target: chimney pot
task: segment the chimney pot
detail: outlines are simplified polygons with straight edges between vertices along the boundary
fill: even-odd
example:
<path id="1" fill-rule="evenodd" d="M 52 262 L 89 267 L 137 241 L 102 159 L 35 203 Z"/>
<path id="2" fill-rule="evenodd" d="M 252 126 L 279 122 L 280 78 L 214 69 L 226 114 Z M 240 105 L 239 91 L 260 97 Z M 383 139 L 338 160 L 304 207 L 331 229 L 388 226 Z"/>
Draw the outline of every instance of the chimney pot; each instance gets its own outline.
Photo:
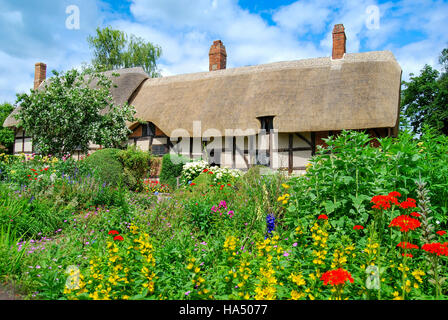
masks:
<path id="1" fill-rule="evenodd" d="M 46 64 L 42 63 L 43 62 L 39 62 L 35 64 L 34 86 L 34 89 L 37 89 L 40 85 L 46 78 Z"/>
<path id="2" fill-rule="evenodd" d="M 332 58 L 333 59 L 339 59 L 343 58 L 343 57 L 346 52 L 346 39 L 345 30 L 343 24 L 336 24 L 334 27 L 332 34 L 333 41 Z"/>
<path id="3" fill-rule="evenodd" d="M 210 48 L 209 55 L 209 71 L 219 70 L 224 69 L 226 69 L 226 58 L 227 56 L 225 47 L 222 42 L 221 40 L 215 40 Z"/>

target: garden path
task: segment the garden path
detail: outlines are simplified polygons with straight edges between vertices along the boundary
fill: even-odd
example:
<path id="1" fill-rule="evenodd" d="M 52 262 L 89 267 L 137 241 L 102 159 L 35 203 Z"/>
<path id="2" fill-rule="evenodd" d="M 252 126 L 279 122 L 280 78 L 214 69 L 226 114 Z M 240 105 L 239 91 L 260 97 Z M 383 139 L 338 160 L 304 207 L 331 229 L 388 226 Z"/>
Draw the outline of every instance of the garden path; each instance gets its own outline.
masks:
<path id="1" fill-rule="evenodd" d="M 22 299 L 19 294 L 14 294 L 10 289 L 0 285 L 0 300 L 22 300 Z"/>

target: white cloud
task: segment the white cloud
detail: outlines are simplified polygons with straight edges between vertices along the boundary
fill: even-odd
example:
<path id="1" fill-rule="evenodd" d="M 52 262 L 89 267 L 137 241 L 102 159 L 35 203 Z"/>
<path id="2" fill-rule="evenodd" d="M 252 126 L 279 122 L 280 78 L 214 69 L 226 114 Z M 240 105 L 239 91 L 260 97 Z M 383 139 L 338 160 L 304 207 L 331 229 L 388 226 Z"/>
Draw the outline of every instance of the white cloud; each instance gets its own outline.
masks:
<path id="1" fill-rule="evenodd" d="M 17 91 L 31 87 L 35 61 L 47 62 L 49 75 L 51 69 L 64 70 L 80 66 L 82 62 L 90 60 L 90 52 L 86 40 L 87 35 L 93 34 L 96 27 L 109 25 L 161 46 L 162 56 L 158 64 L 163 76 L 195 72 L 208 71 L 208 52 L 213 40 L 221 39 L 227 48 L 227 68 L 288 60 L 330 56 L 332 47 L 332 31 L 334 24 L 344 23 L 347 37 L 347 52 L 354 52 L 389 49 L 393 52 L 403 69 L 403 79 L 410 72 L 418 72 L 426 62 L 436 66 L 439 53 L 448 43 L 446 24 L 448 20 L 448 3 L 441 1 L 430 1 L 404 0 L 379 4 L 373 0 L 349 0 L 334 2 L 322 0 L 302 0 L 263 12 L 271 14 L 272 21 L 268 22 L 260 15 L 241 8 L 236 0 L 132 0 L 130 6 L 131 19 L 123 13 L 113 11 L 111 6 L 100 1 L 79 0 L 75 3 L 80 7 L 81 29 L 77 31 L 65 29 L 65 7 L 74 3 L 70 0 L 29 2 L 24 0 L 10 1 L 0 0 L 3 11 L 0 15 L 0 74 L 5 75 L 0 80 L 1 88 L 0 99 L 11 99 Z M 366 10 L 371 5 L 378 6 L 380 14 L 380 28 L 370 30 L 366 24 L 367 15 Z M 401 33 L 406 33 L 408 38 L 402 40 Z"/>
<path id="2" fill-rule="evenodd" d="M 309 33 L 319 33 L 324 31 L 326 27 L 326 23 L 331 13 L 331 9 L 328 5 L 328 2 L 322 1 L 313 1 L 298 1 L 286 6 L 281 7 L 274 13 L 272 18 L 277 24 L 279 26 L 283 28 L 303 35 Z"/>

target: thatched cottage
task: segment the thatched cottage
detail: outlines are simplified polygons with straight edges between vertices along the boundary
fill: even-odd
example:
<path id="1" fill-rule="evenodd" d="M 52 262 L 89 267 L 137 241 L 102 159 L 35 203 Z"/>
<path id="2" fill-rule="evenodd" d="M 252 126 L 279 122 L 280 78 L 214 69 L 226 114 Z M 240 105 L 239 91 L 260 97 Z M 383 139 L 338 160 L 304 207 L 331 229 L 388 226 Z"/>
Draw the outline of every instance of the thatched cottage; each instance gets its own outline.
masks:
<path id="1" fill-rule="evenodd" d="M 381 51 L 346 54 L 346 38 L 343 25 L 334 25 L 332 56 L 226 69 L 227 52 L 221 40 L 214 41 L 209 51 L 210 71 L 157 78 L 150 78 L 139 68 L 116 70 L 121 76 L 113 80 L 118 86 L 111 91 L 116 103 L 127 101 L 136 108 L 136 117 L 148 122 L 144 125 L 137 122 L 127 124 L 132 131 L 128 143 L 137 145 L 142 149 L 160 155 L 171 151 L 194 158 L 205 157 L 208 161 L 222 166 L 245 169 L 255 164 L 264 164 L 274 169 L 284 168 L 290 172 L 303 169 L 318 146 L 324 143 L 322 139 L 346 129 L 366 130 L 372 137 L 395 136 L 398 131 L 401 75 L 401 68 L 390 51 Z M 14 128 L 16 135 L 14 153 L 32 153 L 31 138 L 17 126 L 17 122 L 11 114 L 5 121 L 5 126 Z M 45 79 L 45 64 L 36 64 L 35 87 L 39 87 Z M 91 145 L 91 152 L 100 146 Z"/>

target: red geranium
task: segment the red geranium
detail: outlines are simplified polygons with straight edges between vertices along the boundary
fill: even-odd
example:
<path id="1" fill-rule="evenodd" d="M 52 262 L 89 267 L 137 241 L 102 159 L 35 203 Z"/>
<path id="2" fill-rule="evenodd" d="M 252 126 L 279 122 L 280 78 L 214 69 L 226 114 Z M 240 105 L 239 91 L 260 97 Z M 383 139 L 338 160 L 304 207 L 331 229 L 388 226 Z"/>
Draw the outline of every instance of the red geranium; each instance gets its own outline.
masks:
<path id="1" fill-rule="evenodd" d="M 412 212 L 410 215 L 414 217 L 421 217 L 421 214 L 416 212 Z"/>
<path id="2" fill-rule="evenodd" d="M 407 215 L 402 215 L 393 219 L 390 224 L 389 227 L 400 227 L 400 231 L 403 232 L 407 232 L 410 230 L 414 230 L 419 227 L 421 226 L 421 224 L 419 220 L 412 218 Z"/>
<path id="3" fill-rule="evenodd" d="M 318 220 L 323 219 L 323 220 L 327 220 L 328 218 L 328 216 L 324 214 L 322 214 L 318 216 Z"/>
<path id="4" fill-rule="evenodd" d="M 113 240 L 118 241 L 122 241 L 125 239 L 120 235 L 118 235 L 114 237 Z"/>
<path id="5" fill-rule="evenodd" d="M 446 231 L 442 230 L 438 231 L 435 233 L 441 236 L 445 235 L 446 233 Z"/>
<path id="6" fill-rule="evenodd" d="M 393 197 L 401 197 L 401 194 L 400 193 L 396 191 L 393 191 L 389 193 L 388 196 Z"/>
<path id="7" fill-rule="evenodd" d="M 328 271 L 323 274 L 322 275 L 320 279 L 322 280 L 324 285 L 328 285 L 329 284 L 333 286 L 341 285 L 348 281 L 353 284 L 354 280 L 351 275 L 348 271 L 341 268 L 337 269 Z"/>
<path id="8" fill-rule="evenodd" d="M 438 256 L 442 255 L 447 256 L 448 256 L 448 252 L 447 243 L 442 244 L 440 243 L 427 243 L 422 246 L 422 249 L 427 252 L 431 254 L 435 254 Z"/>
<path id="9" fill-rule="evenodd" d="M 206 167 L 203 171 L 203 173 L 209 172 L 208 171 L 208 169 Z"/>
<path id="10" fill-rule="evenodd" d="M 397 244 L 397 247 L 400 247 L 404 249 L 406 248 L 407 249 L 419 249 L 419 246 L 412 244 L 408 242 L 399 242 L 401 243 Z"/>
<path id="11" fill-rule="evenodd" d="M 400 205 L 395 195 L 399 195 L 402 196 L 397 192 L 392 192 L 387 195 L 379 195 L 373 196 L 371 200 L 374 204 L 372 207 L 373 209 L 386 210 L 390 208 L 391 207 L 391 203 L 396 205 Z"/>
<path id="12" fill-rule="evenodd" d="M 415 208 L 416 206 L 416 200 L 415 200 L 411 198 L 407 198 L 406 201 L 404 201 L 400 203 L 400 207 L 404 209 L 411 208 Z"/>
<path id="13" fill-rule="evenodd" d="M 108 234 L 111 235 L 117 235 L 120 233 L 118 231 L 114 230 L 110 230 Z"/>
<path id="14" fill-rule="evenodd" d="M 355 225 L 353 228 L 353 230 L 361 230 L 365 228 L 361 225 Z"/>

